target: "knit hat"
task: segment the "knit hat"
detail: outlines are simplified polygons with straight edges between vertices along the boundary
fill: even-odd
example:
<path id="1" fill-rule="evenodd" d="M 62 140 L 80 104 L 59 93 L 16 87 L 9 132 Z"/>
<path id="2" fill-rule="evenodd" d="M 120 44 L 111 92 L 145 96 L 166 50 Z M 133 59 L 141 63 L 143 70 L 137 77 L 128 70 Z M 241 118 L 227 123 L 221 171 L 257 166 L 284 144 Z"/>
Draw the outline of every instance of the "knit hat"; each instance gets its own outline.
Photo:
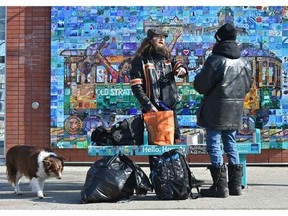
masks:
<path id="1" fill-rule="evenodd" d="M 214 36 L 217 41 L 220 42 L 228 40 L 232 40 L 235 41 L 236 39 L 237 34 L 237 30 L 234 27 L 234 26 L 228 23 L 227 23 L 223 25 L 218 29 L 218 30 L 215 35 L 216 36 Z"/>
<path id="2" fill-rule="evenodd" d="M 147 37 L 151 37 L 151 38 L 155 36 L 156 35 L 162 35 L 166 37 L 168 37 L 168 34 L 162 30 L 160 29 L 149 29 L 147 32 Z"/>

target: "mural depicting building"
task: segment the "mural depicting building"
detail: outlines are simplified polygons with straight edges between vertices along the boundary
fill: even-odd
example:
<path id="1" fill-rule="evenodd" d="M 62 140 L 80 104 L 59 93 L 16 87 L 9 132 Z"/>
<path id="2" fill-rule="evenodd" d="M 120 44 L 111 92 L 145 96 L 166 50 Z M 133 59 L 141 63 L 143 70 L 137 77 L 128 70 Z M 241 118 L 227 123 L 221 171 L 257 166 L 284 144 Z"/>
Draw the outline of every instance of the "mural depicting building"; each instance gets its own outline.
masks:
<path id="1" fill-rule="evenodd" d="M 241 47 L 242 55 L 252 63 L 256 82 L 244 101 L 245 115 L 243 119 L 245 130 L 239 132 L 239 139 L 247 133 L 248 129 L 261 128 L 263 135 L 263 148 L 277 147 L 282 148 L 286 147 L 288 110 L 288 86 L 287 82 L 288 56 L 286 40 L 288 36 L 288 18 L 287 7 L 249 7 L 237 6 L 233 7 L 203 6 L 114 6 L 94 6 L 89 7 L 52 7 L 51 14 L 52 25 L 51 34 L 51 146 L 59 148 L 85 148 L 90 144 L 87 135 L 91 128 L 100 126 L 109 127 L 113 122 L 131 115 L 140 114 L 140 106 L 132 94 L 129 83 L 129 64 L 146 33 L 149 28 L 156 27 L 162 27 L 168 34 L 167 42 L 173 56 L 180 58 L 188 64 L 189 74 L 183 79 L 176 79 L 182 99 L 178 103 L 177 112 L 182 130 L 197 129 L 195 113 L 202 96 L 197 94 L 193 87 L 195 71 L 200 69 L 205 59 L 211 52 L 215 41 L 214 34 L 223 23 L 231 23 L 237 28 L 238 34 L 237 41 Z"/>

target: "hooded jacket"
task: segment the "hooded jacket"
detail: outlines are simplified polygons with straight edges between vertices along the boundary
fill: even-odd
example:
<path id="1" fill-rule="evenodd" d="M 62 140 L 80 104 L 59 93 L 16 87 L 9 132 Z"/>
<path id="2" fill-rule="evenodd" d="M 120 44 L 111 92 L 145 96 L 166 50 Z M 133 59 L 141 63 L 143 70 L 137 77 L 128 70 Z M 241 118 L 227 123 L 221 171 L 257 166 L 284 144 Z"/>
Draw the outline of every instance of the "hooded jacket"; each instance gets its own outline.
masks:
<path id="1" fill-rule="evenodd" d="M 194 87 L 197 92 L 204 95 L 197 111 L 197 125 L 213 130 L 236 130 L 242 127 L 243 108 L 244 98 L 251 88 L 253 81 L 253 72 L 250 63 L 241 57 L 240 50 L 235 41 L 225 41 L 218 43 L 216 43 L 212 51 L 212 55 L 207 58 L 201 71 L 195 78 L 194 83 Z"/>

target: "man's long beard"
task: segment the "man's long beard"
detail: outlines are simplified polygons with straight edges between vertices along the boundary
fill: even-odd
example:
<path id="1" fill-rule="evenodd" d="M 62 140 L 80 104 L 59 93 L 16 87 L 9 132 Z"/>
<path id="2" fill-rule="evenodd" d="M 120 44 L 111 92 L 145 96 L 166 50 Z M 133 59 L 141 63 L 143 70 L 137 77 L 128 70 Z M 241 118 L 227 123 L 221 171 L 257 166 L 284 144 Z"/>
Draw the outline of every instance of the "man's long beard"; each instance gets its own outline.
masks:
<path id="1" fill-rule="evenodd" d="M 167 55 L 168 51 L 167 47 L 165 46 L 156 46 L 155 48 L 155 52 L 159 54 L 164 55 L 164 56 Z"/>

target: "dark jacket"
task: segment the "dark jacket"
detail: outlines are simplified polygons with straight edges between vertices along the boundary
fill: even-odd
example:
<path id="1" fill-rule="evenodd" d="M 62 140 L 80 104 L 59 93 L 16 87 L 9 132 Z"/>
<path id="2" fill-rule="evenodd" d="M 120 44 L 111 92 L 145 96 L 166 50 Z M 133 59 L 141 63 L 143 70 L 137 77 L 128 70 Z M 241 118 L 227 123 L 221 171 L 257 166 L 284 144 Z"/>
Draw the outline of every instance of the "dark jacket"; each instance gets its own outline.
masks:
<path id="1" fill-rule="evenodd" d="M 243 106 L 244 98 L 251 88 L 253 81 L 253 72 L 250 63 L 241 57 L 239 48 L 235 41 L 225 41 L 215 45 L 212 51 L 212 55 L 207 58 L 201 71 L 195 78 L 194 83 L 194 87 L 197 92 L 204 95 L 197 111 L 197 124 L 206 128 L 214 130 L 236 130 L 242 128 Z"/>
<path id="2" fill-rule="evenodd" d="M 133 93 L 140 103 L 143 109 L 143 112 L 147 112 L 151 110 L 153 105 L 159 110 L 164 110 L 163 107 L 159 106 L 159 100 L 163 102 L 168 107 L 173 110 L 176 108 L 176 103 L 178 95 L 177 87 L 175 80 L 176 70 L 181 66 L 186 67 L 182 63 L 167 59 L 163 56 L 155 53 L 150 54 L 146 53 L 138 57 L 135 57 L 132 61 L 132 67 L 130 71 L 131 82 L 130 80 L 131 88 Z M 165 85 L 166 92 L 161 95 L 161 91 L 163 91 L 163 87 L 159 87 L 161 86 L 159 74 L 155 70 L 155 64 L 161 60 L 165 61 L 164 69 L 167 73 L 168 81 Z"/>

